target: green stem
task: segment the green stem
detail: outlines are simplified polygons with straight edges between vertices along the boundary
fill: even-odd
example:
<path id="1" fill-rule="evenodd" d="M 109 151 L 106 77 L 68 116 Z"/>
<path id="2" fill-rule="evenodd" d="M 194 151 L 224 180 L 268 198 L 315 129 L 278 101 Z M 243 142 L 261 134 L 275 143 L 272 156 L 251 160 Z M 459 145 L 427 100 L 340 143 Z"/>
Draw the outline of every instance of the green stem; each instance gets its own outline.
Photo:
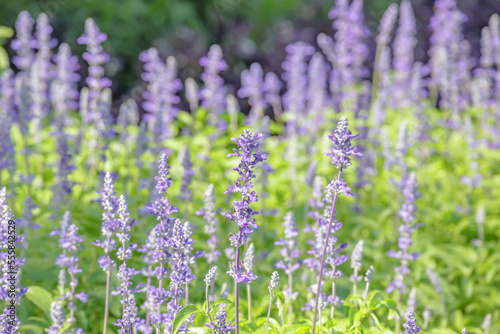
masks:
<path id="1" fill-rule="evenodd" d="M 108 269 L 108 271 L 106 271 L 106 283 L 105 302 L 104 320 L 103 329 L 103 334 L 106 334 L 107 332 L 108 323 L 109 305 L 110 285 L 110 279 L 111 273 Z"/>
<path id="2" fill-rule="evenodd" d="M 268 310 L 266 321 L 265 329 L 264 334 L 268 333 L 267 332 L 268 326 L 272 304 L 273 297 L 271 294 L 270 299 Z"/>
<path id="3" fill-rule="evenodd" d="M 248 321 L 251 321 L 252 317 L 252 302 L 251 291 L 250 284 L 247 284 L 247 295 L 248 313 Z"/>

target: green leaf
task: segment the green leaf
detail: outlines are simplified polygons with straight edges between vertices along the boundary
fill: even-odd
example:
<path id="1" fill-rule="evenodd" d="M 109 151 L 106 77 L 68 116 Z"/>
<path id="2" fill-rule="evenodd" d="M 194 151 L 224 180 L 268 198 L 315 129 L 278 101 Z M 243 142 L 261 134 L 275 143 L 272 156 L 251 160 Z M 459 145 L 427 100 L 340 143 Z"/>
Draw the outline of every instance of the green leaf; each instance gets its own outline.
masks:
<path id="1" fill-rule="evenodd" d="M 176 334 L 178 330 L 182 324 L 189 316 L 193 314 L 200 313 L 200 309 L 199 311 L 196 306 L 192 305 L 187 305 L 178 312 L 174 320 L 172 330 L 172 334 Z"/>
<path id="2" fill-rule="evenodd" d="M 227 304 L 234 305 L 234 303 L 230 300 L 226 298 L 219 298 L 214 301 L 213 306 L 216 306 L 220 304 Z"/>
<path id="3" fill-rule="evenodd" d="M 0 46 L 0 70 L 2 70 L 8 67 L 9 65 L 9 59 L 7 54 L 3 47 Z"/>
<path id="4" fill-rule="evenodd" d="M 15 31 L 11 28 L 10 27 L 0 26 L 0 38 L 9 38 L 13 36 L 14 32 Z"/>
<path id="5" fill-rule="evenodd" d="M 285 302 L 285 298 L 282 292 L 280 292 L 273 296 L 277 298 L 276 302 L 278 309 L 279 315 L 281 316 L 284 308 Z"/>
<path id="6" fill-rule="evenodd" d="M 30 286 L 25 294 L 26 298 L 39 308 L 44 311 L 44 312 L 50 318 L 50 307 L 53 300 L 51 293 L 41 287 L 37 286 Z"/>

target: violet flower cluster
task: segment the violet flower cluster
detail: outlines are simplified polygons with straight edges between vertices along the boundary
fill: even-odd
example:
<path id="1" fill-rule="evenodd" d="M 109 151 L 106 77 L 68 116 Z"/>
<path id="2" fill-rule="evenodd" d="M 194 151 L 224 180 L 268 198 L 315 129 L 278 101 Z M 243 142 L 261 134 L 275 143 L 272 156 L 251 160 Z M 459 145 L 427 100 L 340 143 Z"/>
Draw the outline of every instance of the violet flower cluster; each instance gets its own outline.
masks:
<path id="1" fill-rule="evenodd" d="M 223 78 L 220 76 L 220 72 L 227 70 L 228 67 L 223 58 L 223 53 L 221 47 L 218 45 L 212 45 L 207 55 L 203 57 L 199 60 L 199 64 L 204 68 L 204 72 L 200 76 L 204 84 L 204 85 L 200 91 L 201 106 L 211 111 L 209 120 L 212 125 L 216 126 L 222 132 L 224 133 L 227 125 L 225 121 L 220 118 L 220 116 L 225 109 L 226 91 Z"/>
<path id="2" fill-rule="evenodd" d="M 118 334 L 131 334 L 135 328 L 139 327 L 145 323 L 144 319 L 139 318 L 134 294 L 140 290 L 136 287 L 132 287 L 131 279 L 137 274 L 141 272 L 127 266 L 127 260 L 132 258 L 132 252 L 137 248 L 136 244 L 127 245 L 131 238 L 130 232 L 132 227 L 139 222 L 130 218 L 130 213 L 125 198 L 122 194 L 118 199 L 118 203 L 117 216 L 118 214 L 116 236 L 121 245 L 117 251 L 117 258 L 122 261 L 118 271 L 118 278 L 121 282 L 117 290 L 112 292 L 112 295 L 122 295 L 122 318 L 117 320 L 113 325 L 120 327 Z"/>
<path id="3" fill-rule="evenodd" d="M 161 60 L 158 50 L 155 48 L 151 48 L 141 53 L 139 58 L 144 64 L 144 71 L 141 77 L 147 84 L 147 88 L 143 94 L 144 101 L 142 105 L 147 112 L 144 119 L 153 124 L 153 131 L 156 144 L 171 135 L 170 124 L 177 114 L 178 110 L 176 105 L 181 101 L 177 94 L 182 88 L 182 83 L 177 77 L 177 65 L 175 59 L 171 57 L 167 59 L 166 63 Z"/>
<path id="4" fill-rule="evenodd" d="M 98 258 L 99 266 L 106 272 L 113 272 L 116 268 L 116 262 L 111 259 L 111 253 L 116 247 L 116 242 L 113 238 L 118 228 L 116 218 L 116 214 L 118 207 L 118 200 L 114 186 L 114 182 L 110 172 L 105 173 L 103 188 L 101 192 L 101 204 L 104 210 L 102 214 L 102 233 L 104 240 L 97 240 L 91 244 L 95 246 L 103 248 L 105 255 Z"/>
<path id="5" fill-rule="evenodd" d="M 221 254 L 217 248 L 220 242 L 217 236 L 217 232 L 219 221 L 217 217 L 217 211 L 215 207 L 214 190 L 213 184 L 210 184 L 207 188 L 204 195 L 204 207 L 195 213 L 198 215 L 202 215 L 206 223 L 204 230 L 208 237 L 207 243 L 209 247 L 209 251 L 205 253 L 205 257 L 209 265 L 214 265 Z"/>
<path id="6" fill-rule="evenodd" d="M 190 157 L 190 152 L 188 147 L 186 146 L 184 150 L 182 162 L 183 170 L 179 199 L 187 204 L 192 198 L 192 192 L 189 188 L 193 180 L 193 176 L 195 175 Z M 187 207 L 186 210 L 187 212 Z"/>
<path id="7" fill-rule="evenodd" d="M 96 121 L 96 125 L 101 123 L 106 124 L 111 121 L 111 114 L 102 114 L 103 110 L 100 106 L 101 93 L 104 88 L 111 86 L 111 81 L 105 77 L 105 71 L 103 65 L 107 63 L 110 59 L 109 55 L 105 53 L 101 44 L 107 39 L 107 35 L 101 32 L 95 22 L 92 18 L 88 18 L 85 22 L 85 33 L 76 40 L 78 44 L 86 45 L 88 51 L 83 54 L 83 58 L 89 65 L 88 71 L 89 75 L 85 80 L 89 88 L 88 102 L 88 111 L 83 120 L 88 124 Z"/>
<path id="8" fill-rule="evenodd" d="M 299 257 L 301 253 L 298 248 L 298 243 L 296 239 L 298 236 L 298 232 L 292 211 L 288 212 L 285 217 L 283 224 L 285 237 L 274 243 L 275 246 L 282 246 L 280 253 L 284 259 L 275 264 L 276 268 L 281 269 L 289 276 L 289 284 L 285 292 L 285 296 L 292 299 L 296 298 L 299 292 L 293 292 L 292 279 L 293 273 L 300 268 L 301 264 Z"/>
<path id="9" fill-rule="evenodd" d="M 7 190 L 5 187 L 0 190 L 0 248 L 3 252 L 0 252 L 0 300 L 5 301 L 5 306 L 0 316 L 0 332 L 8 334 L 17 333 L 20 325 L 20 320 L 16 314 L 16 309 L 20 302 L 22 296 L 27 292 L 28 288 L 25 288 L 20 285 L 21 266 L 25 260 L 23 257 L 17 257 L 11 254 L 10 249 L 19 247 L 19 244 L 23 242 L 24 238 L 22 235 L 12 234 L 12 224 L 14 217 L 7 203 Z M 14 224 L 14 232 L 16 228 Z M 14 289 L 14 293 L 10 292 Z"/>
<path id="10" fill-rule="evenodd" d="M 86 303 L 88 299 L 88 295 L 84 292 L 75 293 L 79 283 L 79 279 L 75 276 L 83 271 L 78 266 L 80 260 L 76 254 L 77 250 L 82 248 L 83 240 L 78 232 L 78 227 L 72 221 L 71 213 L 68 210 L 64 215 L 59 228 L 50 233 L 51 236 L 59 235 L 59 246 L 63 252 L 58 257 L 55 263 L 60 269 L 58 279 L 58 286 L 60 295 L 57 301 L 53 302 L 51 309 L 53 323 L 48 332 L 57 334 L 60 329 L 61 323 L 60 318 L 64 324 L 64 313 L 63 308 L 60 304 L 62 301 L 67 300 L 66 306 L 69 312 L 67 321 L 72 328 L 76 322 L 75 314 L 77 309 L 75 303 L 76 299 L 80 300 L 82 303 Z M 69 283 L 67 287 L 67 277 L 69 274 Z M 77 332 L 81 332 L 81 329 L 76 329 Z"/>
<path id="11" fill-rule="evenodd" d="M 248 118 L 248 123 L 256 125 L 259 120 L 264 116 L 264 112 L 267 106 L 267 104 L 263 97 L 264 77 L 263 69 L 259 63 L 253 63 L 248 70 L 244 70 L 241 74 L 241 87 L 237 93 L 238 97 L 243 98 L 248 98 L 248 102 L 251 108 Z"/>
<path id="12" fill-rule="evenodd" d="M 386 253 L 389 257 L 398 259 L 400 261 L 400 265 L 395 268 L 395 275 L 394 279 L 386 290 L 387 294 L 397 289 L 402 294 L 406 294 L 406 289 L 405 278 L 411 271 L 409 267 L 409 262 L 414 260 L 420 255 L 416 253 L 410 253 L 409 249 L 413 242 L 412 238 L 412 234 L 416 229 L 421 227 L 422 223 L 415 223 L 415 215 L 416 207 L 414 203 L 419 195 L 415 188 L 417 186 L 415 173 L 410 173 L 403 181 L 403 193 L 405 200 L 402 209 L 398 211 L 398 215 L 401 217 L 402 223 L 399 229 L 400 235 L 398 239 L 398 250 L 392 250 Z"/>
<path id="13" fill-rule="evenodd" d="M 266 160 L 267 156 L 258 149 L 260 145 L 259 140 L 263 137 L 261 133 L 253 134 L 247 129 L 237 138 L 231 138 L 232 141 L 237 143 L 238 149 L 233 149 L 234 153 L 227 154 L 228 157 L 241 157 L 241 161 L 237 167 L 233 167 L 234 171 L 238 172 L 239 176 L 237 180 L 234 184 L 229 186 L 225 193 L 241 193 L 241 200 L 235 200 L 233 203 L 233 210 L 221 213 L 226 218 L 237 224 L 239 228 L 238 233 L 230 236 L 231 245 L 237 249 L 236 265 L 231 264 L 228 274 L 234 278 L 236 283 L 249 283 L 257 277 L 252 273 L 241 272 L 239 262 L 239 251 L 240 247 L 246 244 L 255 229 L 259 228 L 253 217 L 259 213 L 250 207 L 251 202 L 257 202 L 258 198 L 253 189 L 253 180 L 255 176 L 253 169 L 257 166 L 257 164 Z"/>

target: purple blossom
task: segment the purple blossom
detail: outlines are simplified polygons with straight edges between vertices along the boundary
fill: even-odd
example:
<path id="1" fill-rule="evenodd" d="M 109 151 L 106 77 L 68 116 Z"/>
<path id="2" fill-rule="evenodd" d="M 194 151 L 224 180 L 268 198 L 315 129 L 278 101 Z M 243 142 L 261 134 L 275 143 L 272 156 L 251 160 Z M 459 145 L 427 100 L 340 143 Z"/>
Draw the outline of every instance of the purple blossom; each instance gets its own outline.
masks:
<path id="1" fill-rule="evenodd" d="M 299 120 L 299 114 L 302 113 L 306 105 L 306 96 L 304 93 L 307 89 L 307 65 L 306 61 L 314 52 L 314 48 L 309 44 L 302 42 L 295 42 L 297 43 L 287 45 L 286 49 L 287 55 L 285 62 L 281 65 L 284 71 L 283 75 L 282 75 L 287 84 L 287 90 L 283 97 L 284 110 L 290 113 L 290 119 L 288 127 L 290 133 L 294 133 L 298 130 L 297 123 Z"/>
<path id="2" fill-rule="evenodd" d="M 376 38 L 377 44 L 382 45 L 387 45 L 390 43 L 392 31 L 397 18 L 398 12 L 398 6 L 396 3 L 392 3 L 387 9 L 384 13 L 381 19 L 378 30 L 379 30 L 379 34 Z"/>
<path id="3" fill-rule="evenodd" d="M 219 45 L 212 45 L 207 55 L 203 57 L 199 60 L 199 64 L 204 68 L 204 72 L 200 76 L 204 85 L 200 91 L 201 106 L 211 111 L 209 120 L 212 125 L 216 125 L 223 132 L 225 132 L 225 125 L 220 117 L 225 109 L 226 90 L 224 87 L 224 81 L 220 74 L 221 71 L 227 70 L 227 64 L 223 58 L 223 52 Z"/>
<path id="4" fill-rule="evenodd" d="M 192 163 L 191 164 L 189 148 L 186 146 L 184 150 L 183 159 L 182 158 L 183 174 L 181 184 L 181 188 L 180 192 L 179 199 L 183 201 L 187 204 L 192 198 L 192 192 L 189 188 L 192 182 L 193 177 L 195 174 Z M 187 213 L 187 206 L 186 211 Z"/>
<path id="5" fill-rule="evenodd" d="M 261 65 L 257 63 L 250 64 L 249 70 L 244 70 L 241 74 L 241 87 L 237 93 L 239 98 L 248 98 L 248 102 L 251 108 L 248 118 L 249 124 L 256 124 L 264 116 L 264 112 L 267 105 L 263 97 L 264 79 L 264 74 Z"/>
<path id="6" fill-rule="evenodd" d="M 298 248 L 298 243 L 296 240 L 298 233 L 292 212 L 288 212 L 285 217 L 283 224 L 285 237 L 274 243 L 275 246 L 282 246 L 280 253 L 283 258 L 284 259 L 275 264 L 276 268 L 281 269 L 289 276 L 289 282 L 291 281 L 291 277 L 295 271 L 299 269 L 301 265 L 301 261 L 298 258 L 301 253 Z M 293 287 L 289 285 L 285 291 L 287 297 L 295 299 L 299 292 L 293 292 Z"/>
<path id="7" fill-rule="evenodd" d="M 338 124 L 338 126 L 334 132 L 333 136 L 329 136 L 333 143 L 332 151 L 326 155 L 332 158 L 332 162 L 336 168 L 343 169 L 348 168 L 351 164 L 350 157 L 351 155 L 358 156 L 362 156 L 362 153 L 358 152 L 356 148 L 351 146 L 351 140 L 359 136 L 359 134 L 353 135 L 347 127 L 349 125 L 347 117 L 343 116 Z M 340 186 L 343 180 L 338 180 Z M 350 190 L 346 188 L 342 188 L 345 189 Z M 345 181 L 343 184 L 345 185 Z"/>
<path id="8" fill-rule="evenodd" d="M 386 290 L 387 294 L 397 289 L 404 294 L 406 293 L 406 285 L 404 282 L 405 276 L 407 276 L 411 271 L 408 266 L 410 261 L 414 260 L 418 257 L 418 253 L 409 253 L 408 249 L 412 244 L 412 233 L 423 225 L 419 223 L 414 223 L 415 217 L 415 212 L 416 208 L 414 203 L 418 196 L 416 189 L 416 177 L 415 173 L 410 173 L 403 181 L 403 187 L 402 191 L 405 198 L 402 209 L 397 212 L 403 222 L 399 228 L 400 236 L 398 240 L 398 251 L 391 250 L 387 254 L 389 257 L 396 258 L 400 260 L 400 266 L 395 268 L 395 275 L 394 279 Z"/>
<path id="9" fill-rule="evenodd" d="M 102 214 L 102 234 L 105 238 L 104 241 L 97 240 L 93 245 L 103 248 L 105 256 L 99 258 L 98 261 L 102 269 L 107 272 L 114 271 L 116 267 L 115 261 L 110 258 L 111 251 L 116 248 L 116 241 L 112 238 L 116 232 L 118 227 L 116 218 L 116 214 L 118 207 L 118 202 L 111 173 L 107 172 L 105 173 L 103 188 L 101 192 L 101 204 L 104 210 Z"/>
<path id="10" fill-rule="evenodd" d="M 28 11 L 22 11 L 18 16 L 15 26 L 16 30 L 16 39 L 12 40 L 11 46 L 13 50 L 17 51 L 17 55 L 12 58 L 12 62 L 22 71 L 27 71 L 30 67 L 33 61 L 34 57 L 34 52 L 35 42 L 32 35 L 33 33 L 34 20 L 31 16 Z"/>
<path id="11" fill-rule="evenodd" d="M 410 92 L 413 66 L 414 60 L 414 51 L 417 41 L 415 34 L 416 32 L 416 24 L 413 9 L 410 1 L 406 0 L 401 2 L 399 24 L 394 41 L 394 58 L 393 62 L 394 68 L 394 86 L 395 92 L 393 92 L 395 107 L 401 106 L 408 107 L 408 104 L 411 100 Z"/>
<path id="12" fill-rule="evenodd" d="M 230 237 L 231 245 L 238 248 L 246 244 L 254 229 L 259 228 L 253 217 L 259 213 L 250 209 L 250 203 L 259 201 L 254 191 L 252 191 L 253 185 L 252 179 L 255 178 L 253 170 L 259 163 L 266 160 L 267 156 L 259 150 L 259 141 L 263 136 L 259 133 L 253 135 L 249 130 L 245 130 L 238 138 L 232 138 L 231 140 L 237 143 L 238 149 L 233 149 L 234 153 L 227 154 L 228 157 L 241 157 L 241 161 L 238 167 L 233 167 L 234 171 L 238 172 L 239 176 L 237 180 L 233 185 L 229 185 L 225 193 L 241 193 L 241 200 L 235 200 L 233 203 L 233 212 L 230 211 L 222 213 L 223 216 L 237 224 L 239 227 L 239 233 Z"/>
<path id="13" fill-rule="evenodd" d="M 216 334 L 224 334 L 233 332 L 233 330 L 235 326 L 230 324 L 232 323 L 230 322 L 226 323 L 226 320 L 227 316 L 226 311 L 224 308 L 220 308 L 217 314 L 214 318 L 215 319 L 215 323 L 211 321 L 210 324 L 205 324 L 208 328 L 212 329 Z"/>
<path id="14" fill-rule="evenodd" d="M 311 58 L 308 69 L 308 79 L 307 102 L 306 110 L 309 124 L 307 128 L 310 134 L 316 135 L 320 125 L 324 120 L 323 113 L 327 105 L 327 75 L 329 71 L 327 66 L 321 53 L 317 52 Z"/>
<path id="15" fill-rule="evenodd" d="M 89 93 L 88 97 L 89 101 L 88 108 L 88 112 L 84 120 L 88 124 L 95 120 L 109 117 L 109 115 L 101 115 L 101 111 L 99 107 L 99 101 L 101 97 L 101 91 L 105 88 L 111 86 L 111 81 L 105 77 L 105 71 L 103 67 L 110 59 L 109 55 L 105 53 L 101 44 L 107 39 L 107 35 L 101 32 L 92 18 L 88 18 L 85 22 L 85 32 L 77 40 L 77 44 L 82 44 L 87 46 L 87 51 L 83 54 L 83 58 L 89 65 L 88 71 L 89 75 L 86 79 L 86 82 L 89 88 Z"/>
<path id="16" fill-rule="evenodd" d="M 7 191 L 5 187 L 0 190 L 0 248 L 3 250 L 0 253 L 0 263 L 3 263 L 0 267 L 0 300 L 4 300 L 6 305 L 0 317 L 0 332 L 12 334 L 17 333 L 21 322 L 15 313 L 11 313 L 12 308 L 20 304 L 21 297 L 26 293 L 28 289 L 24 288 L 20 285 L 21 267 L 25 260 L 24 258 L 18 258 L 8 250 L 12 247 L 20 247 L 24 239 L 23 235 L 14 235 L 12 239 L 12 233 L 7 231 L 12 231 L 12 224 L 14 217 L 7 203 Z M 15 293 L 11 293 L 12 289 Z"/>
<path id="17" fill-rule="evenodd" d="M 155 142 L 157 143 L 171 135 L 171 123 L 177 115 L 178 109 L 175 105 L 179 103 L 181 99 L 176 95 L 182 88 L 182 82 L 177 76 L 177 64 L 175 58 L 169 57 L 165 63 L 161 60 L 158 50 L 154 48 L 150 49 L 141 53 L 139 58 L 144 64 L 144 71 L 141 78 L 147 83 L 147 88 L 143 95 L 144 101 L 141 106 L 149 113 L 145 116 L 145 120 L 153 124 Z"/>
<path id="18" fill-rule="evenodd" d="M 272 72 L 268 72 L 265 76 L 263 85 L 264 91 L 264 101 L 268 104 L 273 108 L 275 118 L 278 118 L 282 110 L 280 93 L 282 86 L 282 84 L 276 74 Z"/>
<path id="19" fill-rule="evenodd" d="M 65 320 L 63 310 L 62 300 L 58 300 L 51 303 L 50 312 L 51 319 L 52 323 L 47 332 L 49 334 L 56 334 L 61 333 L 64 325 Z"/>
<path id="20" fill-rule="evenodd" d="M 406 316 L 406 321 L 403 325 L 404 329 L 405 329 L 404 334 L 417 334 L 420 332 L 420 328 L 417 325 L 414 313 L 412 312 L 414 311 L 409 311 L 407 315 Z"/>
<path id="21" fill-rule="evenodd" d="M 60 127 L 64 127 L 70 123 L 68 112 L 71 110 L 76 110 L 78 107 L 78 101 L 79 93 L 77 88 L 77 84 L 80 78 L 79 74 L 76 72 L 80 69 L 77 56 L 72 55 L 69 44 L 63 43 L 59 46 L 58 53 L 54 57 L 54 61 L 57 65 L 57 68 L 55 78 L 51 85 L 51 100 L 55 110 L 55 120 Z"/>
<path id="22" fill-rule="evenodd" d="M 206 223 L 204 230 L 208 237 L 207 243 L 209 247 L 209 251 L 205 253 L 205 257 L 210 266 L 217 262 L 217 260 L 221 254 L 217 248 L 219 243 L 219 239 L 217 237 L 217 231 L 219 223 L 217 216 L 217 210 L 215 209 L 214 188 L 213 184 L 210 184 L 207 188 L 204 195 L 204 208 L 196 212 L 197 215 L 202 215 Z"/>
<path id="23" fill-rule="evenodd" d="M 53 208 L 56 210 L 63 209 L 65 210 L 68 205 L 68 201 L 71 194 L 74 183 L 69 180 L 69 177 L 72 171 L 77 168 L 70 163 L 72 158 L 68 144 L 68 135 L 62 131 L 57 131 L 56 135 L 57 141 L 57 149 L 59 156 L 57 167 L 56 178 L 57 182 L 54 184 L 53 191 L 54 196 L 53 199 Z"/>
<path id="24" fill-rule="evenodd" d="M 49 234 L 52 236 L 59 235 L 59 246 L 62 250 L 62 252 L 56 260 L 56 265 L 60 267 L 58 283 L 60 291 L 63 291 L 59 299 L 60 300 L 68 300 L 67 305 L 69 311 L 68 320 L 69 323 L 73 324 L 77 321 L 74 316 L 76 311 L 75 298 L 80 300 L 86 304 L 87 296 L 84 292 L 76 293 L 78 282 L 76 275 L 83 271 L 78 267 L 79 259 L 75 252 L 82 247 L 83 240 L 78 232 L 78 227 L 74 224 L 73 224 L 71 215 L 69 211 L 67 211 L 62 219 L 60 228 L 57 228 Z M 69 289 L 66 291 L 66 276 L 69 275 Z"/>
<path id="25" fill-rule="evenodd" d="M 2 139 L 0 142 L 0 174 L 3 169 L 14 168 L 14 161 L 15 148 L 11 137 L 12 117 L 14 117 L 12 104 L 13 90 L 12 86 L 13 82 L 12 77 L 12 71 L 9 69 L 5 70 L 0 79 L 0 135 Z"/>

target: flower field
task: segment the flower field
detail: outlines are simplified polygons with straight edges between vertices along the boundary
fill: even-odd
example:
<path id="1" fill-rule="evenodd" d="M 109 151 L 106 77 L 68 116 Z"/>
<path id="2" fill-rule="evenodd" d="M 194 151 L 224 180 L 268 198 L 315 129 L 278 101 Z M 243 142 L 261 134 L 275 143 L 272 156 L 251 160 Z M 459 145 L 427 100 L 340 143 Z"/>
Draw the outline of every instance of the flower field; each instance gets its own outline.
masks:
<path id="1" fill-rule="evenodd" d="M 55 40 L 48 15 L 20 12 L 13 30 L 0 26 L 0 35 L 12 58 L 0 47 L 0 265 L 1 333 L 67 334 L 292 333 L 436 333 L 500 334 L 500 17 L 494 14 L 477 38 L 480 48 L 475 50 L 464 36 L 465 16 L 453 0 L 437 0 L 427 29 L 430 34 L 427 62 L 414 60 L 418 36 L 413 4 L 408 0 L 389 5 L 375 33 L 366 27 L 362 0 L 336 0 L 330 12 L 331 30 L 318 34 L 315 46 L 300 41 L 287 45 L 280 73 L 268 71 L 256 61 L 241 72 L 238 88 L 224 82 L 230 70 L 221 47 L 214 44 L 199 61 L 200 77 L 181 79 L 175 53 L 166 56 L 153 47 L 139 54 L 141 99 L 121 98 L 112 95 L 113 84 L 105 70 L 110 60 L 104 41 L 113 38 L 113 31 L 100 31 L 96 20 L 88 18 L 77 41 L 86 51 L 75 55 L 68 44 Z"/>

